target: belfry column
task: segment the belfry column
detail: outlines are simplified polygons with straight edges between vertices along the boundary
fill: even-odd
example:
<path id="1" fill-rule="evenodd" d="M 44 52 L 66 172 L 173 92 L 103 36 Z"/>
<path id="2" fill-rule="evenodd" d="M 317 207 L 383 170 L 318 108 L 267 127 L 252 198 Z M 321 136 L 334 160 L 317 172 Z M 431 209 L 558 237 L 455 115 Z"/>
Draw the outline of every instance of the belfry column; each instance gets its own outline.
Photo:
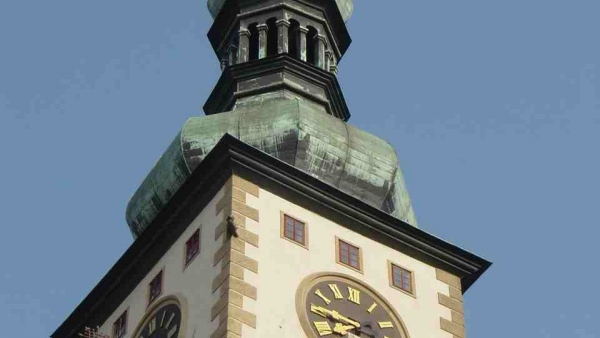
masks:
<path id="1" fill-rule="evenodd" d="M 230 45 L 229 50 L 228 48 L 229 61 L 229 65 L 233 65 L 237 63 L 237 47 L 234 45 Z"/>
<path id="2" fill-rule="evenodd" d="M 289 48 L 288 44 L 289 38 L 289 32 L 290 22 L 284 19 L 276 20 L 276 24 L 278 32 L 278 54 L 287 53 L 289 52 Z"/>
<path id="3" fill-rule="evenodd" d="M 239 52 L 238 59 L 239 63 L 244 63 L 248 61 L 249 59 L 249 38 L 251 34 L 249 30 L 242 28 L 239 32 L 239 47 L 238 54 Z"/>
<path id="4" fill-rule="evenodd" d="M 258 41 L 259 49 L 258 58 L 261 59 L 265 58 L 267 55 L 267 40 L 268 26 L 265 24 L 260 24 L 256 26 L 258 31 L 259 37 L 259 43 Z"/>
<path id="5" fill-rule="evenodd" d="M 315 46 L 316 66 L 319 68 L 326 70 L 325 51 L 326 44 L 326 40 L 324 36 L 320 35 L 316 35 L 315 38 L 316 41 Z"/>
<path id="6" fill-rule="evenodd" d="M 307 61 L 307 39 L 308 29 L 304 27 L 299 27 L 300 37 L 299 41 L 300 47 L 299 51 L 300 53 L 300 59 L 303 61 Z"/>

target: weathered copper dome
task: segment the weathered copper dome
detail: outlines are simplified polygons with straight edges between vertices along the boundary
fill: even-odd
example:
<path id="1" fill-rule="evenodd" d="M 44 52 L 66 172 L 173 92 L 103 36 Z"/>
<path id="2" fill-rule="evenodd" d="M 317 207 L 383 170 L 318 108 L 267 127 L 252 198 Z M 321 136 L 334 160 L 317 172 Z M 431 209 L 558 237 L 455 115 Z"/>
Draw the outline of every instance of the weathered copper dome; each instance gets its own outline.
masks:
<path id="1" fill-rule="evenodd" d="M 401 219 L 412 225 L 417 225 L 415 216 L 395 151 L 390 144 L 341 120 L 316 109 L 312 104 L 296 99 L 285 99 L 281 98 L 239 105 L 232 111 L 204 117 L 193 117 L 187 121 L 180 132 L 135 193 L 129 202 L 126 213 L 127 222 L 134 237 L 143 231 L 225 133 L 229 134 L 333 186 L 342 191 Z"/>

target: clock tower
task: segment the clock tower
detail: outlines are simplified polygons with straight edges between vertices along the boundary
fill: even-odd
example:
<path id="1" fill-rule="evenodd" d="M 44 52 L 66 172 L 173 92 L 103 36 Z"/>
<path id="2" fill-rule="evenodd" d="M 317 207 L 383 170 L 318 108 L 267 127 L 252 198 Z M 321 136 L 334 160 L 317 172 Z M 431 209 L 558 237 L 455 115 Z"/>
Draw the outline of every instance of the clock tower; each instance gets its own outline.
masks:
<path id="1" fill-rule="evenodd" d="M 187 338 L 322 337 L 401 338 L 420 337 L 465 338 L 462 295 L 492 263 L 419 229 L 395 150 L 389 143 L 348 123 L 350 113 L 337 79 L 338 67 L 351 42 L 345 23 L 353 13 L 353 0 L 208 0 L 208 8 L 215 21 L 207 34 L 223 72 L 204 106 L 205 117 L 192 117 L 187 121 L 129 201 L 125 218 L 135 241 L 51 337 L 78 337 L 84 332 L 112 338 Z"/>

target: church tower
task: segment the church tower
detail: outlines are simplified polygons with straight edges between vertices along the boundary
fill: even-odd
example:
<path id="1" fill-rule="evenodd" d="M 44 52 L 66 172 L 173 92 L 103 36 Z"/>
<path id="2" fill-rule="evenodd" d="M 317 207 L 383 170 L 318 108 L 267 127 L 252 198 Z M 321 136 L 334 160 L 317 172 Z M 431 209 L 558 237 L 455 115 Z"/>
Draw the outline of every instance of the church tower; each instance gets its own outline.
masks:
<path id="1" fill-rule="evenodd" d="M 351 42 L 345 23 L 353 13 L 353 0 L 208 0 L 208 7 L 215 21 L 207 34 L 223 72 L 203 108 L 206 116 L 190 118 L 136 191 L 128 204 L 125 218 L 135 240 L 130 247 L 51 337 L 169 338 L 340 337 L 401 338 L 420 337 L 465 338 L 462 295 L 492 263 L 419 229 L 394 148 L 389 143 L 348 123 L 350 114 L 336 76 L 339 64 Z"/>

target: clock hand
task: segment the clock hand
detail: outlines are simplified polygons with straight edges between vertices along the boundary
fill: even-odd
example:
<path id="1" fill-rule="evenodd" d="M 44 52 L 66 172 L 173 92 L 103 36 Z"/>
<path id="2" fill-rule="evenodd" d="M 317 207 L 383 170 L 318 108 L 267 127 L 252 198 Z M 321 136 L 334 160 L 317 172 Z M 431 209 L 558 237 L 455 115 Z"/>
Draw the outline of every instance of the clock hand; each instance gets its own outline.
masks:
<path id="1" fill-rule="evenodd" d="M 352 325 L 356 328 L 359 328 L 361 324 L 342 315 L 338 312 L 334 310 L 329 310 L 329 309 L 318 306 L 315 305 L 311 303 L 311 312 L 315 313 L 321 316 L 328 318 L 330 318 L 336 321 L 341 321 L 347 324 Z"/>
<path id="2" fill-rule="evenodd" d="M 356 327 L 352 325 L 344 325 L 338 322 L 333 329 L 333 332 L 338 333 L 341 335 L 346 335 L 350 329 L 351 330 L 356 329 Z"/>

